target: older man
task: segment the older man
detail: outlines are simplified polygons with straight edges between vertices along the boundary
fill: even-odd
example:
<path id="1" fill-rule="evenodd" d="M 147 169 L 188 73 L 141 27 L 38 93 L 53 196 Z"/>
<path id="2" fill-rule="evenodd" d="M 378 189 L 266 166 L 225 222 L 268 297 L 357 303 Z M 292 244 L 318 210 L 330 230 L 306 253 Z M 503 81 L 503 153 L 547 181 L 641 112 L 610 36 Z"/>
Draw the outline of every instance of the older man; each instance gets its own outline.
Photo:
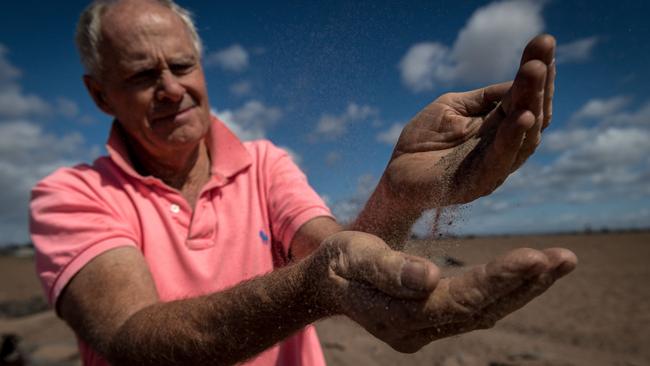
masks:
<path id="1" fill-rule="evenodd" d="M 82 14 L 77 37 L 86 71 L 84 82 L 97 107 L 115 118 L 107 147 L 110 154 L 88 165 L 62 169 L 41 181 L 33 190 L 31 231 L 38 250 L 37 267 L 50 301 L 78 336 L 84 364 L 230 364 L 245 361 L 252 365 L 320 365 L 325 363 L 311 322 L 337 313 L 346 315 L 399 351 L 413 352 L 436 339 L 488 326 L 531 300 L 576 266 L 576 256 L 564 249 L 519 249 L 458 277 L 439 279 L 439 269 L 429 261 L 399 252 L 411 226 L 424 210 L 472 200 L 490 193 L 533 152 L 550 117 L 554 72 L 554 39 L 548 35 L 535 38 L 526 49 L 515 81 L 466 93 L 446 94 L 422 110 L 404 129 L 382 179 L 349 232 L 340 227 L 287 154 L 267 142 L 241 143 L 216 117 L 211 116 L 200 56 L 200 41 L 187 13 L 169 0 L 96 1 Z"/>

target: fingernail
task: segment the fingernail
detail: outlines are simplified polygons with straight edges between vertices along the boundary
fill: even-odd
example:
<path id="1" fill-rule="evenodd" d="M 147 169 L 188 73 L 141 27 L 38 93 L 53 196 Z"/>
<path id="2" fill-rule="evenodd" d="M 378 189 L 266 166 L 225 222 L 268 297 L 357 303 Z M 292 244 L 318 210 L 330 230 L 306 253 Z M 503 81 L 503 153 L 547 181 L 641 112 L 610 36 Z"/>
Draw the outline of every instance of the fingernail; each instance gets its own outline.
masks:
<path id="1" fill-rule="evenodd" d="M 425 289 L 425 286 L 427 271 L 425 264 L 421 262 L 407 260 L 407 261 L 402 268 L 401 275 L 401 281 L 402 285 L 412 290 L 421 291 Z"/>

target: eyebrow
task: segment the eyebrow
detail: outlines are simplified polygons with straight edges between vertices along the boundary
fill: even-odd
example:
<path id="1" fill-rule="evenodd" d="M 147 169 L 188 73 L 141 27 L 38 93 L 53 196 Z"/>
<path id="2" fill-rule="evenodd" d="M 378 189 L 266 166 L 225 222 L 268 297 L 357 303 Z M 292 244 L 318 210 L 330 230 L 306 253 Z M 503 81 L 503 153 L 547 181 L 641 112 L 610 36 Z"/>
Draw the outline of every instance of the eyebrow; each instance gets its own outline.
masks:
<path id="1" fill-rule="evenodd" d="M 158 59 L 150 58 L 147 54 L 141 53 L 143 54 L 136 54 L 120 63 L 126 70 L 131 71 L 137 71 L 149 69 L 154 68 L 158 65 Z M 192 63 L 197 61 L 196 55 L 192 54 L 181 54 L 177 55 L 174 55 L 166 59 L 167 64 Z"/>

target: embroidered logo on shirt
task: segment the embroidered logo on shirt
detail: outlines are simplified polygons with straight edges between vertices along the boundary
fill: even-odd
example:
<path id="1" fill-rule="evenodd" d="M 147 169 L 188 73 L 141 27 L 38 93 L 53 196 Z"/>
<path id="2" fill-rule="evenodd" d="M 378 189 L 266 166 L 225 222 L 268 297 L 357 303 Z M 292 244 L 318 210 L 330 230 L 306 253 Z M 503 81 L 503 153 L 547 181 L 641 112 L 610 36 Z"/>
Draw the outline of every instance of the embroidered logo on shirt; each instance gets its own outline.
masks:
<path id="1" fill-rule="evenodd" d="M 259 235 L 262 240 L 264 244 L 268 244 L 269 239 L 268 235 L 263 231 L 265 230 L 260 230 L 259 233 Z"/>

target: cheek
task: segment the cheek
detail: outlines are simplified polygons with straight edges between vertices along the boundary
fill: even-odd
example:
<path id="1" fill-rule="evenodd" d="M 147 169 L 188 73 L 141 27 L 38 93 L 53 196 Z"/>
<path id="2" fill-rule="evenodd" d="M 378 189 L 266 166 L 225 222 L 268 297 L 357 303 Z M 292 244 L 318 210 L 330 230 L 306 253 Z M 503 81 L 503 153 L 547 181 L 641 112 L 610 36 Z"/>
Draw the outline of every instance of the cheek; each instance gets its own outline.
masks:
<path id="1" fill-rule="evenodd" d="M 151 107 L 151 96 L 146 93 L 123 93 L 119 98 L 119 111 L 116 111 L 121 115 L 115 116 L 119 118 L 121 117 L 131 123 L 140 123 L 147 118 L 148 113 Z"/>

